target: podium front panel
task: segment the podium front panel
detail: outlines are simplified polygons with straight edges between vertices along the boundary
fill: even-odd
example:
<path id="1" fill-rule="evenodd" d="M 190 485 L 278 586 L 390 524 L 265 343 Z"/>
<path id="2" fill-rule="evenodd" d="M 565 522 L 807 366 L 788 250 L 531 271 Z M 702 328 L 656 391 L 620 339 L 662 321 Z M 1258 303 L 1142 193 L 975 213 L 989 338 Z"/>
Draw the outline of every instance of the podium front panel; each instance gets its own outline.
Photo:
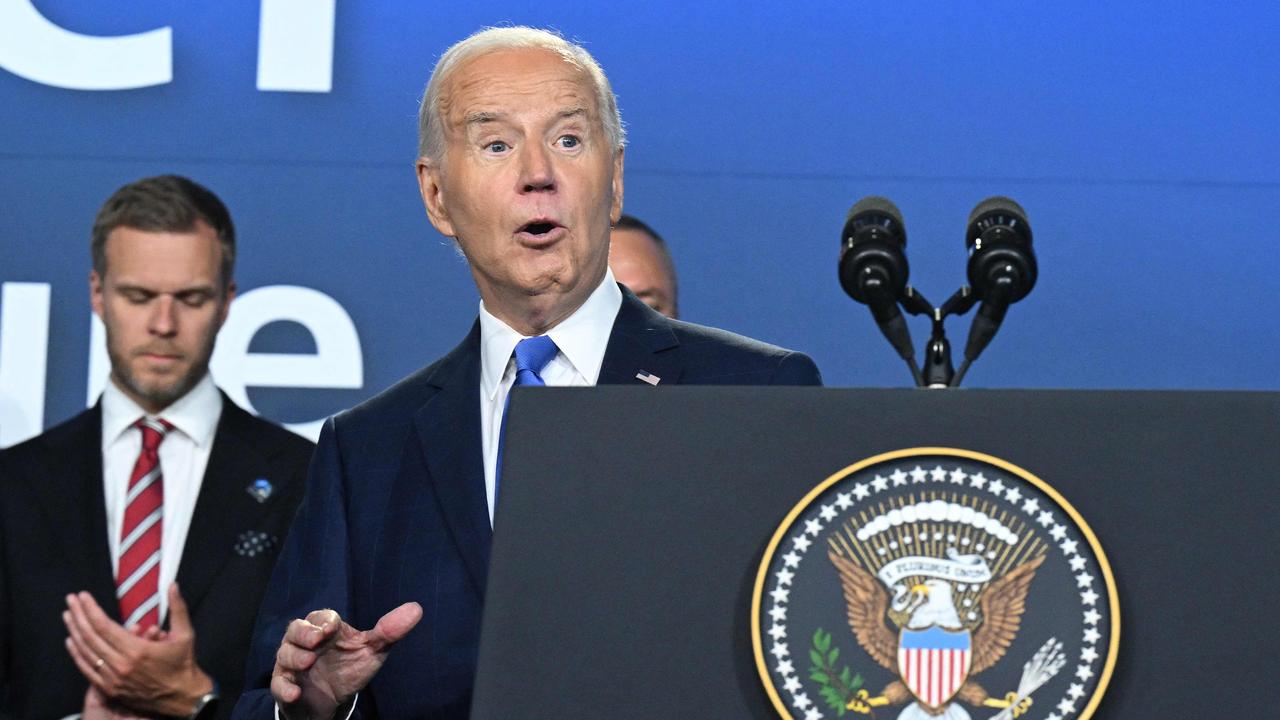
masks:
<path id="1" fill-rule="evenodd" d="M 1278 666 L 1268 633 L 1279 588 L 1274 549 L 1280 545 L 1280 395 L 1272 393 L 1190 392 L 842 390 L 817 388 L 603 387 L 524 390 L 513 395 L 488 586 L 473 714 L 474 718 L 777 718 L 762 684 L 751 642 L 753 584 L 767 545 L 788 512 L 824 479 L 861 460 L 907 447 L 948 447 L 989 455 L 1030 471 L 1061 493 L 1093 530 L 1114 572 L 1121 611 L 1119 656 L 1096 718 L 1256 716 Z M 1033 704 L 1024 719 L 1053 717 L 1053 706 Z M 831 627 L 845 645 L 854 643 L 848 627 Z M 901 708 L 876 708 L 876 717 L 896 718 Z M 974 718 L 994 717 L 996 710 L 967 708 Z"/>

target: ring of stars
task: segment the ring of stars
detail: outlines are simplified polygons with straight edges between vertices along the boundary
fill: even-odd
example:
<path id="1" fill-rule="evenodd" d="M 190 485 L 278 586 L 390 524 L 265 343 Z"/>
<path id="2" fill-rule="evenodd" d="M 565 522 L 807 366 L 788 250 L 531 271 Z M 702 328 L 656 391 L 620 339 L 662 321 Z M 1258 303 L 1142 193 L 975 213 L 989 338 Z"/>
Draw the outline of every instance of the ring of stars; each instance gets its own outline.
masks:
<path id="1" fill-rule="evenodd" d="M 917 458 L 897 461 L 899 465 L 886 475 L 877 473 L 872 480 L 838 486 L 842 491 L 826 494 L 806 510 L 807 518 L 794 524 L 779 551 L 788 550 L 772 566 L 773 589 L 768 592 L 769 608 L 761 619 L 764 630 L 762 638 L 766 659 L 789 697 L 789 705 L 806 720 L 820 720 L 825 717 L 817 702 L 805 691 L 800 675 L 807 660 L 807 651 L 792 655 L 785 626 L 792 585 L 798 567 L 811 547 L 820 546 L 819 536 L 845 512 L 883 492 L 913 485 L 939 485 L 951 490 L 963 489 L 993 496 L 1016 507 L 1025 515 L 1029 525 L 1036 525 L 1050 538 L 1070 569 L 1081 603 L 1083 632 L 1080 638 L 1079 663 L 1064 668 L 1058 677 L 1069 675 L 1072 682 L 1063 697 L 1051 706 L 1054 710 L 1045 720 L 1064 720 L 1075 712 L 1086 693 L 1084 684 L 1098 675 L 1098 665 L 1106 655 L 1098 649 L 1104 638 L 1099 628 L 1104 616 L 1098 609 L 1103 600 L 1088 557 L 1080 553 L 1081 541 L 1070 536 L 1074 527 L 1059 522 L 1055 507 L 1044 507 L 1040 499 L 1030 496 L 1006 478 L 986 476 L 983 471 L 969 473 L 959 466 L 949 469 L 940 464 L 928 468 L 914 462 Z M 796 637 L 803 644 L 808 638 Z"/>

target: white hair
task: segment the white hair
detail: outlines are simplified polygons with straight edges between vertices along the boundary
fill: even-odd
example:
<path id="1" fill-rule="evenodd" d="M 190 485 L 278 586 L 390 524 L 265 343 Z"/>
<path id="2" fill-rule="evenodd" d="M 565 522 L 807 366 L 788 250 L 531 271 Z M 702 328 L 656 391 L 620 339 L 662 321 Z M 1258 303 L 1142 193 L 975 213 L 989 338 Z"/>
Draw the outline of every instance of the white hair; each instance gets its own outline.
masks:
<path id="1" fill-rule="evenodd" d="M 443 119 L 440 114 L 440 94 L 449 75 L 465 61 L 492 52 L 523 48 L 542 49 L 557 53 L 566 61 L 585 72 L 591 79 L 597 100 L 597 111 L 611 145 L 615 148 L 625 147 L 625 131 L 612 88 L 602 68 L 587 50 L 580 45 L 566 40 L 556 32 L 524 26 L 485 28 L 448 48 L 437 62 L 425 89 L 419 108 L 419 135 L 418 152 L 420 156 L 438 160 L 442 157 L 444 149 Z"/>

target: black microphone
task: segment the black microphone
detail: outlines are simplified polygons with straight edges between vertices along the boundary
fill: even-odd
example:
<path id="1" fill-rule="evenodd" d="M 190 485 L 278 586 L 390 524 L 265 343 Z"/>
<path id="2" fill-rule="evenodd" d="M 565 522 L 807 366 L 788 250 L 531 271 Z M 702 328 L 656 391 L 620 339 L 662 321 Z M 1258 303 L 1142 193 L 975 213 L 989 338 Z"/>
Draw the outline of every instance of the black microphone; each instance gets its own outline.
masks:
<path id="1" fill-rule="evenodd" d="M 994 337 L 1010 305 L 1026 297 L 1035 285 L 1038 269 L 1032 246 L 1032 230 L 1025 211 L 1018 203 L 1008 197 L 994 196 L 981 201 L 971 212 L 966 233 L 966 244 L 969 254 L 967 272 L 970 286 L 981 304 L 972 324 L 964 352 L 965 361 L 951 384 L 957 385 L 970 364 L 977 358 Z"/>
<path id="2" fill-rule="evenodd" d="M 850 210 L 842 232 L 839 265 L 839 276 L 842 287 L 855 301 L 868 305 L 878 326 L 900 356 L 912 366 L 914 374 L 918 375 L 910 334 L 898 304 L 906 292 L 909 267 L 905 256 L 906 232 L 900 211 L 889 199 L 877 196 L 867 196 L 858 201 Z"/>

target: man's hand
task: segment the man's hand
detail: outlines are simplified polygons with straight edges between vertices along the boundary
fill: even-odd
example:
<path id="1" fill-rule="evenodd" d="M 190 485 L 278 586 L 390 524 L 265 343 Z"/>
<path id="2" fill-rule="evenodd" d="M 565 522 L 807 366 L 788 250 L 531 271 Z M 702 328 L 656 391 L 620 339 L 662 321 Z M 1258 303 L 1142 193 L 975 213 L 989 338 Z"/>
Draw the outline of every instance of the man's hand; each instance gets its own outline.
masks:
<path id="1" fill-rule="evenodd" d="M 105 697 L 99 689 L 90 684 L 85 696 L 80 720 L 147 720 L 141 716 L 137 715 L 117 704 L 113 703 Z"/>
<path id="2" fill-rule="evenodd" d="M 110 701 L 96 686 L 90 685 L 85 694 L 81 716 L 81 720 L 148 720 L 142 716 L 137 715 L 117 703 Z M 132 634 L 152 640 L 157 640 L 168 636 L 166 632 L 155 626 L 143 629 L 140 625 L 129 629 Z"/>
<path id="3" fill-rule="evenodd" d="M 291 719 L 329 718 L 372 680 L 385 661 L 391 646 L 405 636 L 422 618 L 422 608 L 417 602 L 410 602 L 399 606 L 382 617 L 370 631 L 360 631 L 344 622 L 334 610 L 314 610 L 304 619 L 296 619 L 289 624 L 278 652 L 270 686 L 273 696 L 281 708 L 283 717 Z"/>
<path id="4" fill-rule="evenodd" d="M 68 609 L 62 616 L 70 634 L 66 642 L 67 650 L 80 671 L 103 696 L 134 711 L 154 715 L 184 716 L 190 713 L 199 698 L 213 688 L 213 680 L 199 668 L 195 659 L 195 636 L 187 608 L 175 582 L 168 589 L 170 630 L 166 633 L 158 628 L 128 630 L 111 619 L 86 592 L 67 596 Z"/>

